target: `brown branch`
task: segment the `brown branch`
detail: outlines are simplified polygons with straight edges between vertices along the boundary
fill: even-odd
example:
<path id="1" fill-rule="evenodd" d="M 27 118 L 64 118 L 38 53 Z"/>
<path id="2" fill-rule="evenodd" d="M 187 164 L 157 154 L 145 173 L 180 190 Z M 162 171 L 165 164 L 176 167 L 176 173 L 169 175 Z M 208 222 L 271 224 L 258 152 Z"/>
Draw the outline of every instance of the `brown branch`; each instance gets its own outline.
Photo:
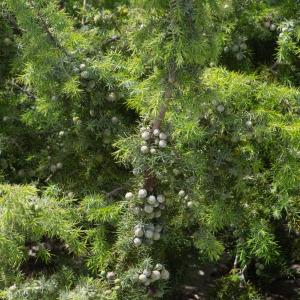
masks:
<path id="1" fill-rule="evenodd" d="M 35 6 L 32 0 L 29 0 L 30 5 L 34 8 L 37 8 L 36 9 L 36 13 L 38 17 L 37 19 L 43 29 L 46 33 L 49 39 L 58 49 L 62 51 L 65 55 L 70 57 L 69 53 L 63 48 L 51 32 L 50 33 L 49 27 L 47 23 L 44 19 L 42 15 L 39 13 L 38 8 L 35 7 Z"/>
<path id="2" fill-rule="evenodd" d="M 102 43 L 101 48 L 103 48 L 116 41 L 120 39 L 120 36 L 115 35 L 107 39 Z"/>
<path id="3" fill-rule="evenodd" d="M 11 85 L 15 87 L 24 93 L 30 98 L 32 99 L 36 99 L 37 97 L 30 91 L 14 82 L 15 81 L 11 81 Z"/>
<path id="4" fill-rule="evenodd" d="M 108 197 L 112 197 L 116 196 L 119 192 L 123 191 L 124 189 L 123 187 L 120 187 L 116 188 L 110 192 L 106 193 L 107 198 Z"/>
<path id="5" fill-rule="evenodd" d="M 47 178 L 46 180 L 45 178 L 45 183 L 49 183 L 47 182 L 50 181 L 50 180 L 53 176 L 55 172 L 51 173 Z"/>
<path id="6" fill-rule="evenodd" d="M 161 106 L 158 114 L 154 121 L 153 121 L 151 130 L 153 131 L 155 129 L 160 129 L 161 125 L 164 120 L 167 109 L 169 103 L 172 98 L 173 91 L 175 80 L 175 72 L 174 68 L 172 68 L 169 73 L 167 86 L 164 97 L 165 99 L 164 103 Z M 152 191 L 157 184 L 157 180 L 155 176 L 151 174 L 150 170 L 146 170 L 144 174 L 144 188 L 150 191 Z"/>

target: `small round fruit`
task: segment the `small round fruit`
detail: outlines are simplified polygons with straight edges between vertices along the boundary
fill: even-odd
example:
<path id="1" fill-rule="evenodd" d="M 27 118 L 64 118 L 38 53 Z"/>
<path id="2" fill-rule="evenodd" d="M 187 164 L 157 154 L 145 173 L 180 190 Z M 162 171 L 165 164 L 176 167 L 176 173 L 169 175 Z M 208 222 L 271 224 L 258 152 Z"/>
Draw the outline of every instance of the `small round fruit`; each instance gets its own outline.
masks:
<path id="1" fill-rule="evenodd" d="M 80 69 L 76 67 L 72 67 L 74 68 L 72 69 L 74 73 L 79 73 L 80 71 Z"/>
<path id="2" fill-rule="evenodd" d="M 58 99 L 59 98 L 55 95 L 54 94 L 51 98 L 52 101 L 57 101 Z"/>
<path id="3" fill-rule="evenodd" d="M 273 31 L 275 31 L 277 27 L 276 26 L 275 24 L 271 24 L 270 26 L 270 30 Z"/>
<path id="4" fill-rule="evenodd" d="M 161 279 L 166 280 L 168 280 L 170 276 L 169 271 L 168 271 L 165 269 L 161 271 Z"/>
<path id="5" fill-rule="evenodd" d="M 146 198 L 147 194 L 147 190 L 145 189 L 140 189 L 138 192 L 138 198 L 142 199 Z"/>
<path id="6" fill-rule="evenodd" d="M 157 210 L 154 214 L 155 219 L 156 218 L 160 218 L 161 216 L 161 211 L 159 210 L 158 212 Z"/>
<path id="7" fill-rule="evenodd" d="M 81 78 L 86 79 L 90 78 L 90 73 L 87 71 L 82 71 L 80 74 Z"/>
<path id="8" fill-rule="evenodd" d="M 92 108 L 89 112 L 90 116 L 93 117 L 95 116 L 95 112 Z"/>
<path id="9" fill-rule="evenodd" d="M 56 165 L 51 165 L 50 168 L 51 172 L 55 172 L 57 169 Z"/>
<path id="10" fill-rule="evenodd" d="M 110 136 L 111 134 L 111 133 L 110 129 L 105 129 L 103 132 L 104 135 L 106 136 Z"/>
<path id="11" fill-rule="evenodd" d="M 25 173 L 26 172 L 22 169 L 18 171 L 18 176 L 20 177 L 24 177 Z"/>
<path id="12" fill-rule="evenodd" d="M 118 118 L 116 117 L 112 117 L 111 120 L 113 124 L 117 124 L 118 122 Z"/>
<path id="13" fill-rule="evenodd" d="M 229 51 L 229 47 L 227 46 L 225 46 L 223 51 L 225 52 L 223 53 L 228 53 Z"/>
<path id="14" fill-rule="evenodd" d="M 147 245 L 151 245 L 155 242 L 151 239 L 146 239 L 145 242 Z"/>
<path id="15" fill-rule="evenodd" d="M 155 154 L 156 153 L 156 149 L 155 148 L 151 148 L 150 151 L 151 154 Z"/>
<path id="16" fill-rule="evenodd" d="M 245 125 L 247 126 L 245 127 L 251 128 L 252 126 L 253 125 L 251 120 L 247 120 L 249 121 L 246 121 Z"/>
<path id="17" fill-rule="evenodd" d="M 176 177 L 177 176 L 180 174 L 180 171 L 177 169 L 173 169 L 173 173 Z"/>
<path id="18" fill-rule="evenodd" d="M 134 233 L 135 237 L 139 237 L 137 238 L 143 237 L 144 233 L 143 229 L 142 228 L 139 228 L 135 229 Z"/>
<path id="19" fill-rule="evenodd" d="M 157 145 L 158 145 L 160 140 L 157 138 L 156 138 L 154 142 L 156 146 Z"/>
<path id="20" fill-rule="evenodd" d="M 133 175 L 138 175 L 139 173 L 138 169 L 136 168 L 135 167 L 132 171 Z"/>
<path id="21" fill-rule="evenodd" d="M 178 194 L 180 197 L 184 197 L 185 195 L 185 191 L 184 190 L 180 190 Z"/>
<path id="22" fill-rule="evenodd" d="M 84 70 L 86 68 L 86 64 L 83 63 L 79 65 L 79 69 L 82 70 Z"/>
<path id="23" fill-rule="evenodd" d="M 236 55 L 236 59 L 239 61 L 241 61 L 244 57 L 245 56 L 241 53 L 237 53 Z"/>
<path id="24" fill-rule="evenodd" d="M 152 206 L 155 208 L 159 207 L 159 205 L 160 205 L 158 201 L 156 201 Z"/>
<path id="25" fill-rule="evenodd" d="M 92 81 L 89 81 L 87 88 L 90 90 L 91 90 L 96 86 L 96 82 L 94 80 L 90 80 Z"/>
<path id="26" fill-rule="evenodd" d="M 69 192 L 68 195 L 69 198 L 73 198 L 74 197 L 74 193 L 73 192 Z"/>
<path id="27" fill-rule="evenodd" d="M 270 28 L 271 24 L 270 21 L 265 21 L 264 24 L 265 29 L 266 28 Z"/>
<path id="28" fill-rule="evenodd" d="M 107 99 L 107 100 L 111 102 L 115 102 L 117 100 L 117 96 L 116 93 L 112 92 L 108 94 Z"/>
<path id="29" fill-rule="evenodd" d="M 161 232 L 163 228 L 162 225 L 158 224 L 155 226 L 155 231 L 157 232 Z"/>
<path id="30" fill-rule="evenodd" d="M 263 269 L 265 268 L 263 264 L 259 264 L 258 268 L 261 270 L 265 270 Z"/>
<path id="31" fill-rule="evenodd" d="M 5 38 L 4 39 L 4 43 L 6 46 L 10 46 L 12 43 L 11 39 L 7 37 Z"/>
<path id="32" fill-rule="evenodd" d="M 131 192 L 127 192 L 125 195 L 125 199 L 127 200 L 131 200 L 133 197 L 133 193 Z"/>
<path id="33" fill-rule="evenodd" d="M 140 246 L 142 244 L 142 240 L 139 238 L 134 238 L 133 242 L 135 246 Z"/>
<path id="34" fill-rule="evenodd" d="M 59 163 L 56 164 L 57 169 L 62 169 L 63 165 L 60 161 Z"/>
<path id="35" fill-rule="evenodd" d="M 154 218 L 154 212 L 153 212 L 149 214 L 148 213 L 147 218 L 152 219 Z"/>
<path id="36" fill-rule="evenodd" d="M 164 269 L 164 266 L 162 264 L 158 263 L 157 265 L 156 263 L 155 269 L 160 271 Z"/>
<path id="37" fill-rule="evenodd" d="M 160 148 L 165 148 L 167 146 L 167 142 L 164 140 L 160 140 L 158 145 L 159 145 Z"/>
<path id="38" fill-rule="evenodd" d="M 236 52 L 239 50 L 239 45 L 235 44 L 232 48 L 233 51 Z"/>
<path id="39" fill-rule="evenodd" d="M 187 207 L 190 208 L 193 206 L 193 201 L 188 201 L 187 203 Z"/>
<path id="40" fill-rule="evenodd" d="M 154 232 L 153 236 L 153 240 L 157 241 L 158 239 L 159 241 L 161 236 L 160 233 L 156 232 Z"/>
<path id="41" fill-rule="evenodd" d="M 144 131 L 141 135 L 142 139 L 146 141 L 149 140 L 151 136 L 149 131 Z"/>
<path id="42" fill-rule="evenodd" d="M 2 120 L 4 121 L 2 122 L 6 122 L 10 119 L 9 118 L 8 116 L 4 116 Z"/>
<path id="43" fill-rule="evenodd" d="M 153 271 L 152 271 L 151 275 L 151 279 L 154 281 L 156 281 L 160 279 L 161 278 L 161 274 L 160 271 L 156 270 L 155 270 Z"/>
<path id="44" fill-rule="evenodd" d="M 256 275 L 260 276 L 261 274 L 261 270 L 259 269 L 256 270 Z"/>
<path id="45" fill-rule="evenodd" d="M 134 226 L 134 228 L 135 230 L 143 227 L 142 226 L 141 224 L 138 224 Z"/>
<path id="46" fill-rule="evenodd" d="M 108 272 L 106 278 L 109 280 L 113 280 L 115 277 L 115 273 L 113 272 Z"/>
<path id="47" fill-rule="evenodd" d="M 147 201 L 150 205 L 154 205 L 156 202 L 156 197 L 154 195 L 150 195 L 147 200 Z"/>
<path id="48" fill-rule="evenodd" d="M 145 283 L 147 280 L 147 276 L 143 274 L 140 274 L 139 277 L 139 281 L 143 283 Z"/>
<path id="49" fill-rule="evenodd" d="M 224 106 L 220 104 L 220 105 L 217 106 L 217 111 L 221 113 L 224 112 L 225 108 Z"/>
<path id="50" fill-rule="evenodd" d="M 163 194 L 162 196 L 161 194 L 157 196 L 157 201 L 160 203 L 164 203 L 165 202 L 165 198 Z"/>
<path id="51" fill-rule="evenodd" d="M 144 211 L 149 214 L 151 214 L 153 211 L 153 207 L 149 205 L 147 205 L 144 207 Z"/>
<path id="52" fill-rule="evenodd" d="M 152 239 L 154 235 L 154 232 L 151 230 L 146 230 L 145 233 L 145 237 L 148 239 Z"/>
<path id="53" fill-rule="evenodd" d="M 159 129 L 158 129 L 154 129 L 153 131 L 153 135 L 157 137 L 158 135 L 159 137 L 160 131 Z"/>
<path id="54" fill-rule="evenodd" d="M 65 134 L 65 132 L 64 131 L 60 131 L 59 133 L 59 137 L 63 137 Z"/>
<path id="55" fill-rule="evenodd" d="M 167 139 L 167 135 L 165 133 L 161 132 L 159 135 L 159 139 L 162 140 L 166 140 Z"/>
<path id="56" fill-rule="evenodd" d="M 149 150 L 148 146 L 144 145 L 143 146 L 142 145 L 140 149 L 143 154 L 147 154 L 149 151 Z"/>
<path id="57" fill-rule="evenodd" d="M 134 214 L 138 215 L 142 212 L 141 211 L 140 207 L 134 207 L 133 210 Z"/>

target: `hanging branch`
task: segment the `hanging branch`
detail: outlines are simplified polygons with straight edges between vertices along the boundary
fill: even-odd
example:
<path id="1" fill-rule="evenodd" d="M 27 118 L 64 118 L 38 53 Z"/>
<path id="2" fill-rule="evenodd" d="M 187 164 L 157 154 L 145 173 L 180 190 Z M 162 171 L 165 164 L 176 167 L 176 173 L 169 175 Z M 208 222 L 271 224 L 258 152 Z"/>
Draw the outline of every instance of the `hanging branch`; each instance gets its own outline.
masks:
<path id="1" fill-rule="evenodd" d="M 59 42 L 51 32 L 47 23 L 44 19 L 42 15 L 39 13 L 38 8 L 36 8 L 32 0 L 29 0 L 30 5 L 34 8 L 36 9 L 37 19 L 38 22 L 46 33 L 49 39 L 55 46 L 56 47 L 66 55 L 66 56 L 71 57 L 71 56 L 66 50 Z"/>
<path id="2" fill-rule="evenodd" d="M 101 48 L 104 48 L 114 42 L 118 41 L 120 38 L 120 36 L 115 35 L 103 41 L 102 46 L 101 44 Z"/>
<path id="3" fill-rule="evenodd" d="M 238 274 L 241 281 L 241 284 L 245 282 L 245 271 L 247 270 L 247 266 L 246 264 L 243 268 L 238 271 Z M 234 260 L 233 268 L 235 269 L 239 269 L 238 268 L 239 255 L 237 253 Z"/>
<path id="4" fill-rule="evenodd" d="M 122 187 L 118 187 L 116 188 L 110 192 L 107 192 L 106 195 L 108 198 L 111 197 L 113 197 L 120 193 L 120 192 L 124 190 L 124 188 Z"/>
<path id="5" fill-rule="evenodd" d="M 35 100 L 37 98 L 32 92 L 25 88 L 26 87 L 21 86 L 15 82 L 13 81 L 11 81 L 10 84 L 14 87 L 15 87 L 19 90 L 24 93 L 31 99 Z"/>
<path id="6" fill-rule="evenodd" d="M 159 112 L 157 116 L 153 122 L 151 130 L 153 132 L 154 129 L 160 129 L 161 125 L 164 120 L 168 105 L 172 97 L 174 87 L 175 77 L 175 68 L 172 67 L 170 71 L 169 71 L 167 88 L 166 89 L 164 96 L 165 101 L 162 104 L 160 108 Z M 150 170 L 146 170 L 144 174 L 144 187 L 148 190 L 153 190 L 157 183 L 156 182 L 156 178 L 152 175 Z"/>

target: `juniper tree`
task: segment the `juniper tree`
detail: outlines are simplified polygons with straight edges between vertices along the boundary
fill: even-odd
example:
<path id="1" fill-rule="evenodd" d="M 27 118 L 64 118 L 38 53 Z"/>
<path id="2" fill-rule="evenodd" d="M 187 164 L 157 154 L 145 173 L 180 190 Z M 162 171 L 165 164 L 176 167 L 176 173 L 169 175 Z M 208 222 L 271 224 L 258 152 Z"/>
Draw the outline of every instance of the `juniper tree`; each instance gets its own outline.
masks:
<path id="1" fill-rule="evenodd" d="M 197 262 L 218 261 L 225 251 L 233 257 L 231 275 L 220 280 L 219 291 L 212 297 L 220 299 L 259 299 L 260 295 L 251 285 L 251 280 L 265 282 L 276 273 L 288 274 L 287 264 L 297 258 L 298 206 L 299 190 L 299 99 L 297 66 L 299 58 L 299 44 L 298 3 L 294 1 L 184 1 L 180 0 L 160 1 L 51 1 L 5 0 L 2 5 L 1 18 L 1 56 L 6 57 L 1 64 L 1 160 L 3 180 L 9 183 L 32 183 L 42 190 L 31 187 L 1 185 L 1 257 L 9 255 L 9 265 L 1 265 L 1 288 L 4 299 L 145 299 L 174 297 L 177 285 L 187 280 L 184 275 L 188 253 L 193 253 Z M 33 275 L 30 280 L 20 274 L 33 262 Z M 294 251 L 287 251 L 284 244 L 288 241 Z M 33 199 L 44 204 L 36 210 Z M 38 262 L 44 266 L 40 276 Z M 10 229 L 13 220 L 18 227 Z M 44 247 L 46 242 L 56 249 Z"/>

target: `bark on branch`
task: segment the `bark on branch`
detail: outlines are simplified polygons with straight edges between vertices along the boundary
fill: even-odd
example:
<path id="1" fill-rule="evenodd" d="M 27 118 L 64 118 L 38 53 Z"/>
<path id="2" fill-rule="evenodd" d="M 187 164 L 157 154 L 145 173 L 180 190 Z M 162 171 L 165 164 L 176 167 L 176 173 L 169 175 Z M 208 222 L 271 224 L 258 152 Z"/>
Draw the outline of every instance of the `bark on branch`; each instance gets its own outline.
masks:
<path id="1" fill-rule="evenodd" d="M 171 69 L 169 73 L 167 86 L 166 89 L 164 96 L 165 101 L 163 102 L 161 106 L 158 114 L 152 124 L 151 131 L 155 129 L 160 129 L 163 122 L 164 121 L 168 106 L 169 103 L 172 98 L 175 80 L 174 69 Z M 157 185 L 157 181 L 156 177 L 152 174 L 150 170 L 146 170 L 144 174 L 144 188 L 150 191 L 152 191 L 155 187 Z"/>

